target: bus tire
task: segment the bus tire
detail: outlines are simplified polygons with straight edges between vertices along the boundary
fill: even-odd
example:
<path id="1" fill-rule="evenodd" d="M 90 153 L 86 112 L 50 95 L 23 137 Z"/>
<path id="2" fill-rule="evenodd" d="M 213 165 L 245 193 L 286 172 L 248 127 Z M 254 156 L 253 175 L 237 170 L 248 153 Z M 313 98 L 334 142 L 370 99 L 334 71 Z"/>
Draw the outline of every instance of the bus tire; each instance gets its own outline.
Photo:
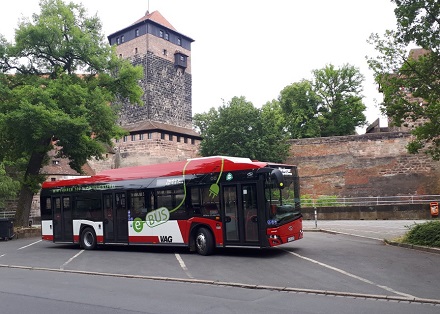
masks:
<path id="1" fill-rule="evenodd" d="M 97 244 L 96 235 L 94 231 L 91 227 L 88 227 L 84 228 L 81 234 L 80 243 L 82 248 L 86 250 L 91 250 L 95 249 Z"/>
<path id="2" fill-rule="evenodd" d="M 195 238 L 195 244 L 196 250 L 198 254 L 206 256 L 212 254 L 214 250 L 214 239 L 212 233 L 207 229 L 203 227 L 202 227 L 197 230 L 197 232 Z"/>

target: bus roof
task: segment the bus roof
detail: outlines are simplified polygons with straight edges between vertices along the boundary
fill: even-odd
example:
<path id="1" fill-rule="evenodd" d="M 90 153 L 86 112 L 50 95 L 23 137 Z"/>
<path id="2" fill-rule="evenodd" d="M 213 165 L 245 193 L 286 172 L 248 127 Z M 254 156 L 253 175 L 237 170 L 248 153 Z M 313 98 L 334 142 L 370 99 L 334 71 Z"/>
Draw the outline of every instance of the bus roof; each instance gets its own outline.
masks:
<path id="1" fill-rule="evenodd" d="M 185 161 L 180 161 L 167 163 L 147 165 L 106 170 L 90 177 L 55 181 L 47 181 L 43 183 L 43 188 L 53 188 L 89 184 L 100 184 L 110 182 L 162 177 L 176 176 L 190 174 L 216 173 L 222 171 L 230 171 L 249 170 L 261 168 L 268 166 L 267 162 L 252 161 L 248 158 L 221 156 L 214 156 L 210 157 L 206 157 L 189 159 Z"/>

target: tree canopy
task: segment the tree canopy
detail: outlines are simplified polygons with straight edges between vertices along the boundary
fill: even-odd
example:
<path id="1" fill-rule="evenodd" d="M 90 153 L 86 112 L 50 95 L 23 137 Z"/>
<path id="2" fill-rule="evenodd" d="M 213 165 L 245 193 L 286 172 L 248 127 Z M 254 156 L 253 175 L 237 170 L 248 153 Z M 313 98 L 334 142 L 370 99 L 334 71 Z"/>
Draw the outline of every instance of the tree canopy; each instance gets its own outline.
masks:
<path id="1" fill-rule="evenodd" d="M 118 97 L 127 99 L 134 103 L 140 103 L 141 89 L 137 82 L 142 76 L 142 69 L 131 65 L 129 61 L 118 58 L 105 39 L 99 19 L 95 16 L 89 17 L 82 5 L 72 3 L 66 4 L 60 0 L 42 0 L 40 4 L 41 14 L 34 14 L 31 20 L 25 19 L 20 22 L 15 34 L 15 42 L 10 43 L 0 35 L 0 160 L 12 161 L 18 159 L 26 160 L 19 198 L 16 220 L 18 225 L 27 225 L 32 196 L 44 179 L 40 174 L 40 169 L 48 161 L 47 153 L 55 148 L 58 157 L 69 158 L 71 167 L 78 172 L 90 157 L 101 158 L 105 144 L 112 145 L 111 139 L 124 133 L 117 125 L 117 112 L 110 104 Z"/>
<path id="2" fill-rule="evenodd" d="M 437 0 L 390 0 L 396 4 L 395 14 L 397 21 L 397 30 L 387 30 L 383 36 L 376 34 L 371 34 L 369 41 L 375 48 L 378 54 L 372 57 L 367 57 L 369 66 L 374 72 L 376 81 L 379 85 L 384 96 L 384 101 L 381 105 L 382 112 L 392 119 L 392 125 L 412 127 L 413 140 L 408 144 L 408 152 L 413 153 L 424 152 L 428 154 L 435 160 L 440 159 L 440 89 L 440 7 Z M 414 45 L 420 49 L 410 50 Z"/>
<path id="3" fill-rule="evenodd" d="M 292 138 L 323 137 L 355 134 L 356 127 L 362 126 L 366 123 L 366 118 L 364 114 L 366 107 L 362 101 L 362 83 L 364 78 L 357 68 L 348 64 L 344 64 L 341 68 L 336 68 L 330 64 L 321 69 L 313 70 L 313 80 L 303 80 L 286 87 L 281 91 L 279 99 L 284 115 L 286 116 L 287 126 Z"/>
<path id="4" fill-rule="evenodd" d="M 289 132 L 291 138 L 297 139 L 302 138 L 320 137 L 321 133 L 318 118 L 318 111 L 321 101 L 317 94 L 314 92 L 311 81 L 304 80 L 303 81 L 294 83 L 284 88 L 280 94 L 279 100 L 286 122 L 286 127 Z"/>
<path id="5" fill-rule="evenodd" d="M 288 147 L 286 133 L 284 130 L 284 122 L 278 102 L 269 102 L 260 109 L 256 108 L 243 97 L 233 97 L 231 101 L 221 106 L 217 109 L 211 108 L 207 113 L 195 114 L 193 119 L 194 125 L 199 129 L 203 139 L 201 143 L 200 152 L 201 156 L 220 155 L 225 155 L 241 157 L 247 157 L 262 161 L 282 162 L 288 156 Z"/>

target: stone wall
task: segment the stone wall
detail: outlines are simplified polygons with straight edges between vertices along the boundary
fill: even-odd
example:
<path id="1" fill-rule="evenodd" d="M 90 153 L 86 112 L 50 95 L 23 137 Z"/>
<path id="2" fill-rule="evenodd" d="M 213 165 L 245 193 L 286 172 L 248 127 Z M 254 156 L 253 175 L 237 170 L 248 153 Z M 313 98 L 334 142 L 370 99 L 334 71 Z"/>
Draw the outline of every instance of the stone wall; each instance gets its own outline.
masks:
<path id="1" fill-rule="evenodd" d="M 186 128 L 192 128 L 192 77 L 189 57 L 187 62 L 188 67 L 184 69 L 174 66 L 174 55 L 176 51 L 176 46 L 160 38 L 150 35 L 140 37 L 118 46 L 117 49 L 121 57 L 127 58 L 131 61 L 133 65 L 138 65 L 143 67 L 144 75 L 140 82 L 144 92 L 142 98 L 143 106 L 134 105 L 127 102 L 122 102 L 122 110 L 120 116 L 120 125 L 125 126 L 147 120 L 155 121 Z M 138 48 L 138 53 L 132 53 L 135 48 Z M 184 53 L 190 55 L 189 51 L 185 50 Z M 148 40 L 148 45 L 142 42 Z M 180 50 L 184 49 L 179 47 Z"/>
<path id="2" fill-rule="evenodd" d="M 334 195 L 341 197 L 392 196 L 396 195 L 433 194 L 440 194 L 440 163 L 423 154 L 412 155 L 407 153 L 406 147 L 410 138 L 410 134 L 403 132 L 388 132 L 384 133 L 371 133 L 362 135 L 304 139 L 291 141 L 291 152 L 287 162 L 298 165 L 299 173 L 301 180 L 301 194 L 307 194 L 315 198 L 319 195 Z"/>
<path id="3" fill-rule="evenodd" d="M 186 140 L 182 137 L 174 136 L 170 137 L 168 133 L 163 140 L 161 137 L 161 132 L 153 132 L 150 139 L 146 136 L 141 141 L 136 137 L 135 141 L 129 136 L 126 142 L 121 141 L 117 143 L 113 152 L 107 154 L 103 161 L 90 160 L 89 163 L 96 173 L 107 169 L 127 167 L 151 164 L 162 163 L 184 160 L 191 158 L 199 157 L 198 153 L 200 140 L 195 140 L 188 138 Z"/>

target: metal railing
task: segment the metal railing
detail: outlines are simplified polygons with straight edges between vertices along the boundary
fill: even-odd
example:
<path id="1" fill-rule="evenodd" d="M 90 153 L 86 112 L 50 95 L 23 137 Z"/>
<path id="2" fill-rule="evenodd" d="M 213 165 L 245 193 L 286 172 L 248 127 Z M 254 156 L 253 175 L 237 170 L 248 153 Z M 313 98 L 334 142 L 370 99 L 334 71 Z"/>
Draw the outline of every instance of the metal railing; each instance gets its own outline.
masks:
<path id="1" fill-rule="evenodd" d="M 417 195 L 395 196 L 388 196 L 366 197 L 344 197 L 340 198 L 332 196 L 323 196 L 325 195 L 314 198 L 309 198 L 301 199 L 301 207 L 312 207 L 335 206 L 367 206 L 388 205 L 421 204 L 428 204 L 432 202 L 440 202 L 440 195 Z"/>
<path id="2" fill-rule="evenodd" d="M 15 211 L 7 210 L 0 209 L 0 218 L 14 218 L 15 216 Z"/>

